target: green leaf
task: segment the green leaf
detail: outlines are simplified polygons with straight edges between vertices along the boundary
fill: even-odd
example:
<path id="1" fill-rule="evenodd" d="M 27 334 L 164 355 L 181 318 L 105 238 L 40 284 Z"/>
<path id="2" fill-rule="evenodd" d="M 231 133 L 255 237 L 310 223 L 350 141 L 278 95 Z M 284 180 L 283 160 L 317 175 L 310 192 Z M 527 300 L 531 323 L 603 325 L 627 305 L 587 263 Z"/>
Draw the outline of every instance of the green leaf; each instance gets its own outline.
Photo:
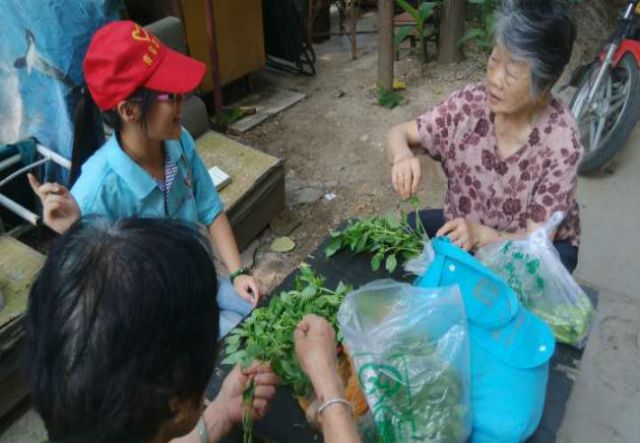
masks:
<path id="1" fill-rule="evenodd" d="M 374 255 L 371 261 L 371 267 L 374 272 L 378 271 L 380 269 L 382 262 L 383 258 L 383 254 L 378 254 Z"/>
<path id="2" fill-rule="evenodd" d="M 424 20 L 430 17 L 434 10 L 436 5 L 436 3 L 432 2 L 423 2 L 419 8 L 419 13 L 422 23 L 424 23 Z"/>
<path id="3" fill-rule="evenodd" d="M 276 239 L 272 242 L 270 249 L 274 252 L 284 253 L 292 251 L 296 246 L 295 242 L 289 237 L 284 236 Z"/>
<path id="4" fill-rule="evenodd" d="M 411 207 L 415 209 L 419 208 L 420 204 L 420 199 L 416 196 L 418 195 L 412 195 L 407 201 L 407 202 Z"/>
<path id="5" fill-rule="evenodd" d="M 245 355 L 245 351 L 239 351 L 226 357 L 221 363 L 226 365 L 230 365 L 232 366 L 237 364 L 240 363 Z"/>
<path id="6" fill-rule="evenodd" d="M 394 41 L 395 45 L 398 45 L 408 38 L 410 34 L 414 31 L 414 27 L 410 25 L 408 25 L 400 27 L 399 31 L 395 34 Z"/>
<path id="7" fill-rule="evenodd" d="M 404 0 L 396 0 L 397 4 L 401 6 L 403 10 L 409 14 L 415 21 L 418 21 L 420 17 L 419 16 L 419 11 L 411 5 L 411 4 Z"/>
<path id="8" fill-rule="evenodd" d="M 361 253 L 366 247 L 367 242 L 369 235 L 368 237 L 368 232 L 365 232 L 360 238 L 357 244 L 354 252 L 357 253 Z"/>
<path id="9" fill-rule="evenodd" d="M 331 240 L 325 249 L 325 253 L 327 257 L 330 257 L 334 255 L 340 250 L 342 249 L 342 241 L 341 237 L 337 236 Z"/>
<path id="10" fill-rule="evenodd" d="M 395 255 L 391 255 L 387 257 L 385 265 L 387 272 L 392 273 L 394 272 L 397 267 L 397 259 Z"/>
<path id="11" fill-rule="evenodd" d="M 486 33 L 484 29 L 474 27 L 469 29 L 465 33 L 460 39 L 457 44 L 459 46 L 463 45 L 469 41 L 476 39 L 482 39 L 486 38 Z"/>
<path id="12" fill-rule="evenodd" d="M 313 297 L 316 295 L 317 291 L 317 287 L 313 286 L 309 285 L 311 286 L 307 286 L 300 294 L 300 297 L 304 299 L 308 299 Z"/>
<path id="13" fill-rule="evenodd" d="M 495 25 L 497 20 L 497 12 L 495 11 L 485 16 L 485 34 L 486 38 L 490 38 L 493 34 L 495 29 Z"/>
<path id="14" fill-rule="evenodd" d="M 403 95 L 396 91 L 390 90 L 380 87 L 378 90 L 378 104 L 383 107 L 388 109 L 392 109 L 397 106 L 404 103 L 406 99 Z"/>

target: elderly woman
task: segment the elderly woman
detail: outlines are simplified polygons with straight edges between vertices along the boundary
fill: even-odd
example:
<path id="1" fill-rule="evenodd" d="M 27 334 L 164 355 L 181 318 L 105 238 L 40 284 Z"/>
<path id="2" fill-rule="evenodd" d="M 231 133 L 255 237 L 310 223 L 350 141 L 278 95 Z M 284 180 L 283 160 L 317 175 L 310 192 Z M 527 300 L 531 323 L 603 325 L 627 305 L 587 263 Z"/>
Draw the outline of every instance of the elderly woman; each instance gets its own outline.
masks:
<path id="1" fill-rule="evenodd" d="M 496 24 L 494 49 L 489 57 L 486 82 L 468 86 L 450 95 L 443 103 L 414 120 L 394 127 L 388 134 L 388 156 L 392 166 L 393 188 L 406 199 L 417 191 L 421 178 L 421 166 L 416 154 L 425 153 L 441 164 L 447 178 L 447 188 L 443 210 L 419 211 L 419 216 L 429 235 L 448 235 L 455 244 L 467 250 L 472 250 L 495 241 L 521 238 L 544 223 L 554 211 L 562 211 L 567 215 L 555 234 L 554 243 L 566 268 L 572 272 L 577 264 L 580 228 L 578 205 L 575 197 L 577 169 L 582 153 L 575 122 L 567 106 L 550 92 L 570 58 L 575 37 L 575 28 L 567 4 L 556 0 L 514 0 L 505 2 Z"/>

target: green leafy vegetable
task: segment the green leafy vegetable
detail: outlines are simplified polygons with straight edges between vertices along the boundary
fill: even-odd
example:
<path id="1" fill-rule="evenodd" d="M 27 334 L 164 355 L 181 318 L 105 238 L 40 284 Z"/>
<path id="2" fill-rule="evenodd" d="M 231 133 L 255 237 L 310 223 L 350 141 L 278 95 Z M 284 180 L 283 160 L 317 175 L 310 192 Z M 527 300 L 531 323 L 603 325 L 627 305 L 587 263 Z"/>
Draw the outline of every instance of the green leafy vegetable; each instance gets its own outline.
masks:
<path id="1" fill-rule="evenodd" d="M 326 257 L 331 257 L 341 250 L 347 248 L 357 254 L 368 252 L 372 254 L 371 267 L 373 271 L 379 270 L 383 264 L 387 272 L 392 273 L 396 270 L 398 264 L 417 256 L 422 252 L 424 244 L 428 237 L 424 228 L 417 217 L 418 225 L 416 230 L 409 225 L 407 215 L 402 211 L 399 217 L 392 215 L 381 217 L 374 217 L 351 222 L 343 230 L 331 233 L 332 238 L 325 250 Z M 412 206 L 417 209 L 419 201 L 415 196 L 407 201 Z"/>
<path id="2" fill-rule="evenodd" d="M 246 366 L 255 360 L 270 362 L 274 371 L 281 379 L 284 385 L 291 386 L 296 394 L 302 396 L 312 393 L 312 388 L 308 379 L 301 369 L 295 355 L 294 330 L 303 317 L 308 314 L 314 314 L 326 318 L 335 330 L 339 331 L 336 316 L 341 303 L 351 288 L 341 282 L 334 291 L 324 287 L 325 279 L 317 274 L 307 265 L 302 265 L 299 270 L 293 290 L 283 292 L 273 298 L 268 306 L 254 310 L 249 318 L 231 332 L 225 341 L 225 364 L 241 364 Z M 338 331 L 338 341 L 342 340 Z"/>
<path id="3" fill-rule="evenodd" d="M 243 443 L 251 443 L 253 439 L 253 416 L 252 409 L 255 392 L 256 385 L 255 384 L 255 379 L 252 379 L 249 385 L 243 392 L 243 406 L 242 419 L 243 439 Z"/>

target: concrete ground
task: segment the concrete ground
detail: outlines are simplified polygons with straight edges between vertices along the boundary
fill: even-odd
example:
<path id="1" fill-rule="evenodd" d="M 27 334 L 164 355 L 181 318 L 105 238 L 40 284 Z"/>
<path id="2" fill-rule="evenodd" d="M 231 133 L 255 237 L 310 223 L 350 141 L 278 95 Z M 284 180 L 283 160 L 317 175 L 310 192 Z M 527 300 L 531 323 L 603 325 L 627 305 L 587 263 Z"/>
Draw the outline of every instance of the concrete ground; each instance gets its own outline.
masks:
<path id="1" fill-rule="evenodd" d="M 580 179 L 579 188 L 583 233 L 579 264 L 576 274 L 581 283 L 596 287 L 600 291 L 596 323 L 589 340 L 558 438 L 559 443 L 640 443 L 640 201 L 640 125 L 634 132 L 623 152 L 619 154 L 612 166 L 613 174 Z"/>

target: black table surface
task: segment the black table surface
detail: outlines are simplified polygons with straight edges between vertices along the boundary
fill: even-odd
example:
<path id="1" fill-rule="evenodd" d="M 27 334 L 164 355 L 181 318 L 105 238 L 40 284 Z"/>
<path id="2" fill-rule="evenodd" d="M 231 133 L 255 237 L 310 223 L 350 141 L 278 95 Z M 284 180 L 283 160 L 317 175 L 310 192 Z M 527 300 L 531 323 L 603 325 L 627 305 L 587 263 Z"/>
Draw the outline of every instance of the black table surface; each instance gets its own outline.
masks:
<path id="1" fill-rule="evenodd" d="M 543 417 L 537 431 L 527 442 L 534 443 L 547 443 L 554 442 L 564 416 L 565 409 L 573 384 L 572 374 L 577 373 L 577 366 L 582 356 L 582 351 L 559 344 L 550 363 L 550 371 Z M 280 387 L 271 405 L 270 411 L 265 418 L 255 423 L 253 435 L 259 440 L 286 443 L 322 442 L 322 435 L 311 428 L 307 423 L 304 413 L 288 388 Z M 325 258 L 324 249 L 329 241 L 328 237 L 305 261 L 318 273 L 326 278 L 326 287 L 335 288 L 341 280 L 357 288 L 374 280 L 389 278 L 409 282 L 414 280 L 416 276 L 404 274 L 400 269 L 391 275 L 383 270 L 375 272 L 370 269 L 370 255 L 354 255 L 348 252 L 341 252 L 330 258 Z M 220 363 L 224 356 L 220 353 L 207 393 L 208 398 L 214 398 L 222 381 L 232 367 Z M 271 294 L 275 294 L 292 289 L 297 271 L 293 271 Z M 223 441 L 229 443 L 242 442 L 242 433 L 238 430 Z M 596 305 L 598 294 L 586 288 L 586 292 Z"/>

